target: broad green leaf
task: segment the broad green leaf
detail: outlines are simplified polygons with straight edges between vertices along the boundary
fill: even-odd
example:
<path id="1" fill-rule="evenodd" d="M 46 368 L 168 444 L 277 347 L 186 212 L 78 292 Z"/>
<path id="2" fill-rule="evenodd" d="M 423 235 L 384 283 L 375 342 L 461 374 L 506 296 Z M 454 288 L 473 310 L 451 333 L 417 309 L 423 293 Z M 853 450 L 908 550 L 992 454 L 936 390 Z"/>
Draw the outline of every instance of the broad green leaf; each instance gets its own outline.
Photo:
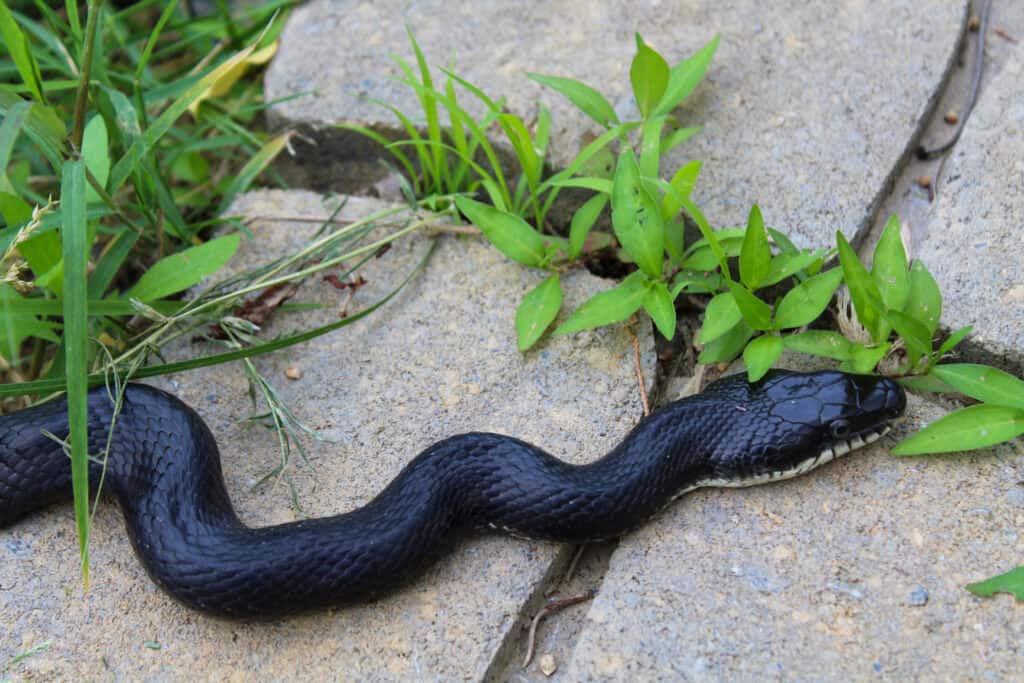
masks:
<path id="1" fill-rule="evenodd" d="M 819 317 L 831 300 L 842 279 L 843 271 L 837 267 L 811 278 L 791 289 L 776 306 L 774 325 L 775 329 L 786 329 L 799 327 L 809 324 Z"/>
<path id="2" fill-rule="evenodd" d="M 31 103 L 28 115 L 21 126 L 21 130 L 35 143 L 53 168 L 60 168 L 63 162 L 62 152 L 66 135 L 66 130 L 63 122 L 52 107 L 36 103 Z M 5 117 L 18 105 L 24 103 L 23 99 L 12 93 L 0 90 L 0 113 Z"/>
<path id="3" fill-rule="evenodd" d="M 679 105 L 684 98 L 688 96 L 701 81 L 713 57 L 719 43 L 720 35 L 715 37 L 690 57 L 674 65 L 670 70 L 668 83 L 662 98 L 653 111 L 655 115 L 669 113 Z"/>
<path id="4" fill-rule="evenodd" d="M 841 368 L 844 371 L 850 371 L 861 374 L 867 374 L 873 372 L 877 364 L 888 352 L 891 347 L 890 343 L 886 342 L 877 346 L 869 347 L 858 344 L 853 345 L 850 359 L 844 362 Z"/>
<path id="5" fill-rule="evenodd" d="M 836 235 L 840 262 L 842 266 L 844 277 L 861 324 L 867 329 L 876 343 L 884 341 L 888 336 L 888 326 L 880 314 L 883 306 L 877 286 L 861 262 L 856 253 L 841 232 L 837 231 Z"/>
<path id="6" fill-rule="evenodd" d="M 110 168 L 109 145 L 107 130 L 102 116 L 97 115 L 92 117 L 84 130 L 82 145 L 82 157 L 87 167 L 100 186 L 105 188 L 109 175 Z M 87 202 L 100 202 L 100 197 L 90 185 L 87 189 Z"/>
<path id="7" fill-rule="evenodd" d="M 986 447 L 1010 440 L 1024 433 L 1024 410 L 1003 406 L 980 404 L 958 410 L 943 417 L 895 445 L 891 450 L 894 455 L 912 455 L 972 450 Z"/>
<path id="8" fill-rule="evenodd" d="M 942 343 L 937 351 L 933 355 L 934 360 L 940 360 L 964 339 L 969 335 L 974 326 L 969 325 L 961 328 L 955 331 Z"/>
<path id="9" fill-rule="evenodd" d="M 756 203 L 750 210 L 744 238 L 739 257 L 739 269 L 741 281 L 751 290 L 759 288 L 769 272 L 772 258 L 771 252 L 761 213 Z"/>
<path id="10" fill-rule="evenodd" d="M 808 268 L 813 264 L 822 259 L 821 252 L 802 251 L 797 253 L 780 253 L 772 258 L 768 273 L 760 285 L 764 287 L 776 284 L 786 278 Z"/>
<path id="11" fill-rule="evenodd" d="M 782 338 L 775 335 L 762 335 L 752 340 L 745 348 L 743 352 L 744 363 L 747 367 L 749 382 L 755 382 L 763 377 L 782 353 L 784 346 Z"/>
<path id="12" fill-rule="evenodd" d="M 1003 406 L 1024 410 L 1024 381 L 994 367 L 976 364 L 947 364 L 935 366 L 931 371 L 934 375 L 958 391 L 987 404 Z"/>
<path id="13" fill-rule="evenodd" d="M 67 402 L 73 497 L 84 586 L 88 587 L 89 483 L 88 472 L 87 389 L 89 337 L 87 299 L 87 267 L 90 242 L 87 234 L 85 165 L 83 161 L 68 161 L 63 167 L 61 187 L 61 239 L 63 247 L 64 280 L 63 304 L 65 371 L 67 379 Z"/>
<path id="14" fill-rule="evenodd" d="M 616 171 L 611 197 L 613 229 L 620 244 L 635 261 L 642 271 L 652 278 L 660 278 L 664 262 L 663 256 L 664 236 L 659 206 L 641 181 L 638 165 L 632 150 L 627 147 L 620 155 Z"/>
<path id="15" fill-rule="evenodd" d="M 900 234 L 900 220 L 894 213 L 889 219 L 874 251 L 871 274 L 886 307 L 899 311 L 903 310 L 908 294 L 908 285 L 907 258 Z"/>
<path id="16" fill-rule="evenodd" d="M 19 252 L 24 256 L 37 278 L 43 276 L 60 263 L 63 251 L 60 233 L 56 231 L 48 231 L 34 234 L 18 245 Z M 60 288 L 54 291 L 60 292 Z"/>
<path id="17" fill-rule="evenodd" d="M 730 290 L 733 294 L 737 305 L 747 323 L 755 330 L 768 330 L 771 326 L 771 307 L 740 284 L 729 281 L 728 285 Z"/>
<path id="18" fill-rule="evenodd" d="M 644 300 L 644 308 L 651 317 L 662 336 L 669 340 L 673 339 L 676 329 L 676 313 L 672 298 L 665 284 L 661 282 L 657 282 L 650 287 Z"/>
<path id="19" fill-rule="evenodd" d="M 662 201 L 662 217 L 666 221 L 676 216 L 682 207 L 682 203 L 677 195 L 685 198 L 689 196 L 696 184 L 703 162 L 699 161 L 691 161 L 678 169 L 671 179 L 669 184 L 674 191 L 665 194 Z"/>
<path id="20" fill-rule="evenodd" d="M 0 1 L 0 35 L 2 35 L 4 44 L 13 61 L 22 81 L 32 94 L 36 101 L 42 104 L 46 104 L 46 99 L 43 92 L 42 81 L 39 68 L 27 40 L 16 21 L 4 2 Z"/>
<path id="21" fill-rule="evenodd" d="M 1014 595 L 1018 602 L 1024 601 L 1024 565 L 1000 575 L 992 577 L 983 581 L 966 585 L 967 590 L 976 595 L 983 597 L 989 597 L 997 593 L 1006 593 Z"/>
<path id="22" fill-rule="evenodd" d="M 57 344 L 60 340 L 52 330 L 59 328 L 58 324 L 39 320 L 34 313 L 24 311 L 20 305 L 30 301 L 20 297 L 10 285 L 0 282 L 0 356 L 12 365 L 18 361 L 22 342 L 28 337 L 38 337 Z"/>
<path id="23" fill-rule="evenodd" d="M 942 311 L 942 302 L 941 293 L 935 280 L 921 261 L 915 261 L 910 270 L 908 281 L 908 296 L 903 311 L 907 315 L 923 324 L 927 330 L 929 339 L 935 334 Z"/>
<path id="24" fill-rule="evenodd" d="M 732 291 L 719 294 L 712 298 L 704 312 L 704 320 L 699 336 L 698 342 L 703 345 L 707 345 L 733 328 L 743 317 Z"/>
<path id="25" fill-rule="evenodd" d="M 576 259 L 581 253 L 587 237 L 592 227 L 609 201 L 609 194 L 596 194 L 581 206 L 574 214 L 570 225 L 569 244 L 569 259 Z"/>
<path id="26" fill-rule="evenodd" d="M 524 175 L 530 187 L 535 187 L 539 184 L 541 175 L 543 171 L 543 159 L 535 148 L 533 140 L 526 126 L 518 116 L 508 113 L 499 114 L 498 120 L 514 150 Z"/>
<path id="27" fill-rule="evenodd" d="M 616 287 L 596 295 L 585 302 L 563 323 L 555 330 L 554 335 L 562 335 L 582 330 L 620 322 L 626 319 L 642 306 L 648 290 L 648 279 L 638 270 L 628 276 Z"/>
<path id="28" fill-rule="evenodd" d="M 610 195 L 613 188 L 613 181 L 608 179 L 597 177 L 587 177 L 580 176 L 571 178 L 564 178 L 550 181 L 548 185 L 554 187 L 574 187 L 592 190 L 599 193 Z"/>
<path id="29" fill-rule="evenodd" d="M 189 248 L 161 259 L 146 271 L 136 284 L 125 293 L 125 298 L 134 298 L 146 303 L 163 298 L 191 287 L 218 270 L 226 264 L 234 254 L 240 244 L 240 235 L 233 234 L 216 238 L 204 244 Z"/>
<path id="30" fill-rule="evenodd" d="M 673 286 L 670 292 L 673 300 L 682 292 L 706 294 L 715 294 L 723 288 L 723 278 L 717 272 L 706 273 L 689 270 L 680 270 L 673 279 Z"/>
<path id="31" fill-rule="evenodd" d="M 602 126 L 607 128 L 613 125 L 617 125 L 619 121 L 611 104 L 597 91 L 591 87 L 579 81 L 573 79 L 529 73 L 529 78 L 565 96 L 585 114 Z"/>
<path id="32" fill-rule="evenodd" d="M 889 323 L 903 339 L 910 354 L 909 360 L 911 368 L 915 365 L 918 359 L 931 352 L 931 338 L 926 327 L 922 323 L 911 317 L 895 310 L 891 310 L 884 313 Z"/>
<path id="33" fill-rule="evenodd" d="M 809 330 L 801 333 L 786 335 L 783 339 L 785 348 L 801 353 L 830 358 L 841 361 L 846 361 L 853 358 L 855 345 L 837 332 L 821 330 Z"/>
<path id="34" fill-rule="evenodd" d="M 17 226 L 28 221 L 31 217 L 32 213 L 32 207 L 15 195 L 5 192 L 0 192 L 0 216 L 8 226 Z M 0 254 L 4 250 L 0 248 Z"/>
<path id="35" fill-rule="evenodd" d="M 637 105 L 643 118 L 647 119 L 656 105 L 658 105 L 664 94 L 669 81 L 669 65 L 660 54 L 645 44 L 640 35 L 636 34 L 637 51 L 630 68 L 630 80 Z"/>
<path id="36" fill-rule="evenodd" d="M 742 351 L 755 332 L 744 320 L 740 319 L 734 326 L 705 346 L 698 356 L 698 363 L 721 363 L 733 361 Z"/>
<path id="37" fill-rule="evenodd" d="M 545 253 L 544 239 L 534 229 L 521 218 L 515 215 L 460 195 L 455 201 L 458 208 L 501 252 L 510 258 L 525 265 L 538 266 L 542 263 Z"/>
<path id="38" fill-rule="evenodd" d="M 922 392 L 943 393 L 949 393 L 954 392 L 954 389 L 931 373 L 923 375 L 913 375 L 899 378 L 898 382 L 902 385 L 914 391 Z"/>
<path id="39" fill-rule="evenodd" d="M 555 318 L 561 307 L 562 301 L 562 293 L 558 275 L 552 275 L 526 294 L 516 312 L 515 325 L 517 333 L 518 349 L 524 351 L 530 348 L 541 336 Z"/>

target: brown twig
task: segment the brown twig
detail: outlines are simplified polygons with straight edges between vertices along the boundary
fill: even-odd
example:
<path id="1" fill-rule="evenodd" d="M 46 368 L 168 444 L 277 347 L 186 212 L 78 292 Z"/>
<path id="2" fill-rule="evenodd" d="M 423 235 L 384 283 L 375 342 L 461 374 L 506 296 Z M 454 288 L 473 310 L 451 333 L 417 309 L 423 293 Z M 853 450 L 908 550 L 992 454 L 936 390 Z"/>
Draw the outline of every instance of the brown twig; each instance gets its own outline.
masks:
<path id="1" fill-rule="evenodd" d="M 644 418 L 650 414 L 648 398 L 641 363 L 641 359 L 639 339 L 638 335 L 630 327 L 630 333 L 632 337 L 633 341 L 635 361 L 635 370 L 637 378 L 640 396 L 643 408 L 643 412 Z"/>
<path id="2" fill-rule="evenodd" d="M 570 606 L 592 599 L 594 596 L 594 590 L 589 590 L 581 594 L 549 602 L 538 613 L 533 619 L 529 632 L 527 644 L 527 650 L 523 665 L 523 669 L 527 668 L 533 658 L 536 636 L 536 632 L 539 624 L 544 618 L 550 614 Z"/>

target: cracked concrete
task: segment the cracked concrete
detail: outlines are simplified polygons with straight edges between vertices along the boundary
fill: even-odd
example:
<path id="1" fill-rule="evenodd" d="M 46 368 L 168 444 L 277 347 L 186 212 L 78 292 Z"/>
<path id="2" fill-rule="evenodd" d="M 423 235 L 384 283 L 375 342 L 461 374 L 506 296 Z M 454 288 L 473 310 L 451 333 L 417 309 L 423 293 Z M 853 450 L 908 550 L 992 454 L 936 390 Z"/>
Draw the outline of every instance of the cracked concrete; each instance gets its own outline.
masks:
<path id="1" fill-rule="evenodd" d="M 985 601 L 964 592 L 963 584 L 1009 569 L 1024 560 L 1024 445 L 1019 441 L 985 451 L 923 459 L 893 459 L 883 442 L 800 480 L 754 489 L 695 492 L 623 542 L 603 548 L 567 585 L 559 583 L 571 551 L 547 544 L 484 537 L 463 546 L 409 588 L 373 604 L 268 624 L 228 624 L 185 611 L 156 591 L 132 556 L 117 511 L 101 507 L 93 542 L 94 586 L 88 597 L 80 595 L 68 508 L 55 509 L 0 533 L 0 662 L 47 639 L 54 644 L 1 675 L 19 679 L 113 678 L 119 680 L 268 679 L 717 680 L 1016 679 L 1024 666 L 1020 609 L 1008 595 Z M 621 114 L 630 111 L 626 71 L 636 29 L 673 61 L 721 31 L 722 46 L 706 81 L 682 110 L 685 121 L 706 127 L 681 153 L 706 160 L 697 200 L 717 225 L 737 224 L 756 200 L 769 221 L 807 244 L 827 244 L 837 228 L 866 247 L 890 211 L 901 213 L 912 254 L 925 258 L 948 300 L 943 325 L 976 324 L 974 351 L 1021 374 L 1024 342 L 1020 227 L 1024 220 L 1020 101 L 1024 5 L 995 0 L 985 46 L 986 72 L 977 106 L 949 159 L 920 167 L 909 152 L 949 132 L 941 117 L 962 100 L 969 63 L 957 64 L 966 13 L 964 2 L 856 1 L 793 8 L 739 0 L 724 2 L 617 3 L 381 4 L 320 1 L 295 10 L 267 80 L 268 98 L 314 89 L 316 93 L 276 108 L 278 121 L 318 125 L 344 118 L 380 121 L 355 95 L 366 93 L 411 108 L 388 76 L 387 50 L 408 54 L 401 22 L 411 22 L 427 55 L 439 63 L 456 54 L 458 70 L 528 116 L 539 97 L 553 106 L 557 158 L 565 158 L 591 130 L 557 98 L 522 77 L 527 69 L 578 77 L 611 94 Z M 447 266 L 427 271 L 434 284 L 338 335 L 260 362 L 277 379 L 292 364 L 307 370 L 303 380 L 279 386 L 307 419 L 339 443 L 316 446 L 317 473 L 294 477 L 310 515 L 329 514 L 365 502 L 420 446 L 469 427 L 493 429 L 545 444 L 567 459 L 612 443 L 637 419 L 629 342 L 621 329 L 546 344 L 525 357 L 514 352 L 507 301 L 527 290 L 531 274 L 470 239 L 446 240 Z M 197 406 L 223 440 L 229 484 L 246 521 L 259 525 L 295 517 L 285 489 L 247 487 L 275 461 L 274 443 L 237 422 L 249 413 L 242 374 L 203 372 L 173 378 L 175 391 Z M 597 598 L 550 617 L 541 626 L 537 653 L 551 655 L 558 669 L 548 678 L 535 662 L 521 670 L 525 628 L 553 587 L 561 596 L 598 586 Z M 348 159 L 336 143 L 324 142 L 317 157 L 292 160 L 319 191 L 338 173 L 365 174 L 365 145 Z M 253 214 L 323 214 L 325 199 L 310 193 L 267 193 L 246 196 L 238 208 Z M 360 290 L 364 303 L 402 276 L 417 247 L 411 240 L 372 268 L 375 289 Z M 904 431 L 941 416 L 941 408 L 913 397 Z M 303 235 L 298 224 L 279 227 L 270 254 Z M 407 434 L 392 439 L 394 406 L 404 409 Z M 605 285 L 580 274 L 576 297 Z M 915 182 L 926 172 L 934 177 L 935 202 Z M 289 318 L 273 322 L 273 329 L 314 324 Z M 336 387 L 348 386 L 357 399 L 339 403 Z M 646 348 L 648 378 L 655 360 Z"/>

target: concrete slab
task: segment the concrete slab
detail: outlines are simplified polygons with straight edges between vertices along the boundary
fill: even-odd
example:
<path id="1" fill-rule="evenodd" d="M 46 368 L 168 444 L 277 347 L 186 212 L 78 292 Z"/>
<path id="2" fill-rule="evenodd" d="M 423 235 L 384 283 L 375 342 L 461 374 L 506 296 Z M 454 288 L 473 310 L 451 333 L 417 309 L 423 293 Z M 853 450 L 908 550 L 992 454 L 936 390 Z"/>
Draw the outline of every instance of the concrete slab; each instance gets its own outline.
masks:
<path id="1" fill-rule="evenodd" d="M 837 3 L 768 4 L 746 1 L 679 0 L 635 3 L 578 1 L 493 3 L 377 2 L 343 3 L 319 0 L 295 9 L 282 36 L 282 45 L 265 79 L 268 99 L 312 91 L 310 95 L 276 105 L 271 112 L 283 122 L 322 122 L 350 119 L 394 125 L 387 111 L 359 99 L 366 94 L 415 113 L 415 95 L 387 79 L 397 73 L 390 52 L 412 59 L 403 24 L 411 25 L 432 64 L 454 64 L 458 72 L 496 97 L 507 96 L 509 108 L 529 119 L 543 100 L 553 111 L 552 147 L 554 164 L 564 164 L 597 129 L 561 97 L 525 78 L 528 71 L 580 78 L 605 93 L 620 115 L 633 116 L 628 74 L 637 30 L 672 63 L 690 54 L 718 32 L 723 39 L 707 78 L 679 113 L 686 125 L 703 125 L 705 130 L 669 156 L 666 174 L 692 158 L 706 160 L 695 197 L 715 224 L 725 226 L 744 222 L 751 203 L 759 202 L 767 220 L 807 247 L 832 245 L 836 228 L 850 237 L 869 227 L 870 219 L 952 62 L 965 16 L 964 0 L 891 0 L 880 6 L 853 0 Z M 331 148 L 338 155 L 345 154 L 345 144 Z"/>
<path id="2" fill-rule="evenodd" d="M 797 480 L 749 489 L 697 491 L 645 527 L 623 540 L 613 557 L 563 680 L 792 680 L 796 681 L 905 680 L 1014 680 L 1024 666 L 1024 625 L 1011 595 L 984 601 L 964 591 L 963 584 L 1011 569 L 1024 557 L 1024 486 L 1024 451 L 1020 440 L 981 453 L 901 460 L 887 454 L 888 439 Z M 901 435 L 939 417 L 944 411 L 912 396 Z"/>
<path id="3" fill-rule="evenodd" d="M 228 487 L 243 521 L 256 526 L 342 512 L 369 501 L 418 451 L 444 436 L 473 429 L 516 434 L 575 462 L 599 456 L 629 430 L 641 413 L 634 376 L 632 338 L 620 327 L 544 342 L 525 356 L 516 351 L 512 324 L 514 305 L 540 276 L 511 262 L 479 239 L 445 237 L 427 269 L 386 308 L 346 329 L 255 362 L 301 419 L 330 441 L 309 443 L 314 472 L 295 461 L 293 480 L 303 513 L 293 510 L 285 483 L 251 488 L 280 459 L 272 432 L 239 422 L 253 412 L 242 367 L 225 366 L 182 374 L 160 383 L 197 408 L 210 424 L 221 445 Z M 340 680 L 481 679 L 496 662 L 521 615 L 563 549 L 555 545 L 489 537 L 469 541 L 408 588 L 372 604 L 267 623 L 238 623 L 213 619 L 181 607 L 156 589 L 133 555 L 115 505 L 101 505 L 92 531 L 92 589 L 82 596 L 70 504 L 39 514 L 0 533 L 0 663 L 45 640 L 53 643 L 4 675 L 35 680 Z M 277 257 L 304 244 L 319 226 L 272 217 L 326 217 L 333 203 L 311 193 L 272 191 L 242 197 L 232 211 L 260 219 L 249 225 L 257 241 L 245 243 L 231 269 Z M 423 238 L 403 240 L 359 271 L 368 280 L 349 307 L 354 311 L 379 299 L 396 285 L 425 252 Z M 276 315 L 265 336 L 333 321 L 346 295 L 318 277 L 303 287 L 295 301 L 329 302 L 330 309 Z M 609 285 L 582 271 L 565 278 L 566 299 L 576 303 Z M 353 220 L 381 204 L 353 198 L 339 217 Z M 653 377 L 653 350 L 649 329 L 641 332 L 647 375 Z M 284 377 L 291 366 L 304 373 L 296 382 Z M 176 352 L 193 356 L 201 350 L 190 346 Z"/>
<path id="4" fill-rule="evenodd" d="M 1024 7 L 1018 3 L 999 3 L 991 24 L 1019 42 L 1015 43 L 990 30 L 987 43 L 989 73 L 972 116 L 968 119 L 962 136 L 946 162 L 931 220 L 914 231 L 916 254 L 927 264 L 942 289 L 944 302 L 943 323 L 953 330 L 967 324 L 975 325 L 971 342 L 986 352 L 981 359 L 998 363 L 1019 376 L 1024 372 L 1024 197 L 1024 44 Z"/>

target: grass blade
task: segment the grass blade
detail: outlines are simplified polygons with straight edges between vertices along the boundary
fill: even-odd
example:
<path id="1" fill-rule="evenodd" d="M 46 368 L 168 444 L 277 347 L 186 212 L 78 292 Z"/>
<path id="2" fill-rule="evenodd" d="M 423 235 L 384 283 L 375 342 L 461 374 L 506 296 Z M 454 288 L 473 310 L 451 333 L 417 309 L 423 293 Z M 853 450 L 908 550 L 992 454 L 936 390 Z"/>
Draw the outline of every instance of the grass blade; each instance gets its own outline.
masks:
<path id="1" fill-rule="evenodd" d="M 72 485 L 84 587 L 88 588 L 89 578 L 88 560 L 89 512 L 87 418 L 87 354 L 88 348 L 87 261 L 89 250 L 87 236 L 85 167 L 83 161 L 70 161 L 64 165 L 61 189 L 61 204 L 64 271 L 64 289 L 63 308 L 68 402 L 69 436 L 71 451 Z"/>

